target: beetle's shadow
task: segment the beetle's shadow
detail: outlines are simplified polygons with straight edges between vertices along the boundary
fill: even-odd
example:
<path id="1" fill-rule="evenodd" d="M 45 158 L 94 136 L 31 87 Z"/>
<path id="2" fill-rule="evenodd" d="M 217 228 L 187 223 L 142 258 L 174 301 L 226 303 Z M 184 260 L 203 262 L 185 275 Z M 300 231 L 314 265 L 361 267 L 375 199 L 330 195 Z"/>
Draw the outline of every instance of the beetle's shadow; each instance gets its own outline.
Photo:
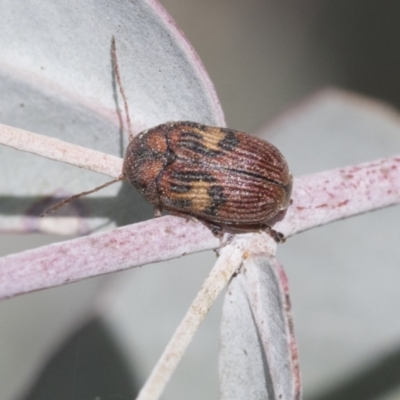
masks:
<path id="1" fill-rule="evenodd" d="M 106 196 L 84 197 L 72 202 L 53 213 L 47 214 L 42 218 L 58 218 L 75 216 L 83 218 L 103 218 L 113 223 L 117 226 L 123 226 L 129 224 L 143 221 L 152 218 L 154 214 L 154 207 L 141 196 L 139 192 L 128 183 L 123 182 L 117 195 L 112 197 Z M 63 198 L 46 197 L 12 196 L 0 196 L 0 214 L 8 216 L 36 217 L 40 218 L 40 214 L 53 204 L 63 200 Z"/>

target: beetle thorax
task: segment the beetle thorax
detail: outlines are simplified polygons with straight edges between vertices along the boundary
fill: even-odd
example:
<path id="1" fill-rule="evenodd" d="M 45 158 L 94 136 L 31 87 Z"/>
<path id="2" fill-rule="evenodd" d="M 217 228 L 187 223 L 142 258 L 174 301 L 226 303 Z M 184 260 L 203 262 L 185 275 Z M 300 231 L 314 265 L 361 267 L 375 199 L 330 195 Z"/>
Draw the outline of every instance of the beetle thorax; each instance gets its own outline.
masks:
<path id="1" fill-rule="evenodd" d="M 133 139 L 129 144 L 127 148 L 124 160 L 123 173 L 127 178 L 141 193 L 146 199 L 155 205 L 159 205 L 159 198 L 157 186 L 157 177 L 166 165 L 171 162 L 167 145 L 165 133 L 159 130 L 146 130 Z"/>

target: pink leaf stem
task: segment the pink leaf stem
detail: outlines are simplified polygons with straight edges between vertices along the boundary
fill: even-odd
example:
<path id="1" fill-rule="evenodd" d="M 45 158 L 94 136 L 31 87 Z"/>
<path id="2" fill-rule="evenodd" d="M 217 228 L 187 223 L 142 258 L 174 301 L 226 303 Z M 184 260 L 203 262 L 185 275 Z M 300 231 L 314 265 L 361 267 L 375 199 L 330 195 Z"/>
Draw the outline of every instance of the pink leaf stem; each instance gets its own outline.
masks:
<path id="1" fill-rule="evenodd" d="M 0 298 L 6 297 L 55 286 L 102 274 L 169 259 L 191 253 L 219 247 L 221 243 L 204 225 L 176 217 L 168 216 L 136 224 L 97 234 L 47 246 L 0 258 Z M 275 224 L 274 228 L 289 237 L 301 231 L 368 211 L 388 206 L 400 202 L 400 156 L 354 166 L 346 167 L 302 177 L 295 180 L 292 204 L 283 220 Z"/>
<path id="2" fill-rule="evenodd" d="M 331 222 L 369 211 L 393 205 L 400 202 L 400 156 L 393 157 L 336 169 L 305 176 L 295 179 L 292 198 L 293 202 L 289 208 L 283 220 L 274 225 L 274 229 L 283 233 L 288 237 L 305 230 Z"/>
<path id="3" fill-rule="evenodd" d="M 116 178 L 121 174 L 122 168 L 122 159 L 117 157 L 50 137 L 0 124 L 0 144 L 48 158 L 57 161 L 66 163 L 110 176 Z"/>
<path id="4" fill-rule="evenodd" d="M 65 284 L 90 277 L 126 269 L 132 267 L 179 257 L 186 254 L 218 247 L 220 243 L 203 224 L 171 216 L 166 216 L 112 230 L 46 246 L 0 258 L 0 298 L 5 298 L 28 292 Z"/>

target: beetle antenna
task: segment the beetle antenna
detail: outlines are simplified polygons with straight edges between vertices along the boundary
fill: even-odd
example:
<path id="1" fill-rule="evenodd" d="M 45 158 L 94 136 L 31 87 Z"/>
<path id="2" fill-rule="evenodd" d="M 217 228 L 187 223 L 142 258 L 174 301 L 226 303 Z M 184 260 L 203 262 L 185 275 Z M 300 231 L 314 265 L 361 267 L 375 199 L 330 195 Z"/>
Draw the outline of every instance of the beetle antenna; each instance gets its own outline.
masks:
<path id="1" fill-rule="evenodd" d="M 91 194 L 111 185 L 124 179 L 126 175 L 122 174 L 119 177 L 100 186 L 99 186 L 94 189 L 76 194 L 66 199 L 65 199 L 51 207 L 48 208 L 40 214 L 40 217 L 42 217 L 49 213 L 53 212 L 74 200 L 78 199 L 87 195 Z"/>
<path id="2" fill-rule="evenodd" d="M 123 99 L 125 111 L 128 130 L 129 135 L 129 139 L 131 142 L 134 136 L 132 130 L 129 109 L 127 99 L 123 88 L 119 70 L 117 55 L 116 46 L 116 41 L 114 36 L 112 36 L 112 61 L 114 69 L 114 71 L 117 81 L 120 93 Z"/>
<path id="3" fill-rule="evenodd" d="M 116 41 L 114 36 L 112 36 L 112 62 L 119 90 L 123 100 L 129 136 L 129 140 L 132 141 L 134 136 L 133 134 L 130 117 L 128 104 L 126 96 L 123 88 L 119 70 L 116 47 Z M 82 192 L 65 199 L 58 203 L 50 207 L 43 211 L 40 215 L 42 217 L 49 213 L 51 213 L 75 200 L 93 193 L 98 191 L 122 180 L 125 179 L 125 175 L 121 174 L 118 178 L 108 182 L 89 191 Z"/>

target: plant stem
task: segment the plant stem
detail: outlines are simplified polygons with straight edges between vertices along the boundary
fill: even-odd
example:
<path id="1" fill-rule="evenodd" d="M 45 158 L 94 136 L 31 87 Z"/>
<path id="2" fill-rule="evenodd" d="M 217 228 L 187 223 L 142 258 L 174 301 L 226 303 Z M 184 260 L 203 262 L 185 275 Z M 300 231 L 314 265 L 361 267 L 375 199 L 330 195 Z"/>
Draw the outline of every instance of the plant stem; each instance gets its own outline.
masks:
<path id="1" fill-rule="evenodd" d="M 122 159 L 111 155 L 69 143 L 47 136 L 0 124 L 0 143 L 18 150 L 28 152 L 57 161 L 63 162 L 116 178 L 121 174 L 122 168 Z"/>

